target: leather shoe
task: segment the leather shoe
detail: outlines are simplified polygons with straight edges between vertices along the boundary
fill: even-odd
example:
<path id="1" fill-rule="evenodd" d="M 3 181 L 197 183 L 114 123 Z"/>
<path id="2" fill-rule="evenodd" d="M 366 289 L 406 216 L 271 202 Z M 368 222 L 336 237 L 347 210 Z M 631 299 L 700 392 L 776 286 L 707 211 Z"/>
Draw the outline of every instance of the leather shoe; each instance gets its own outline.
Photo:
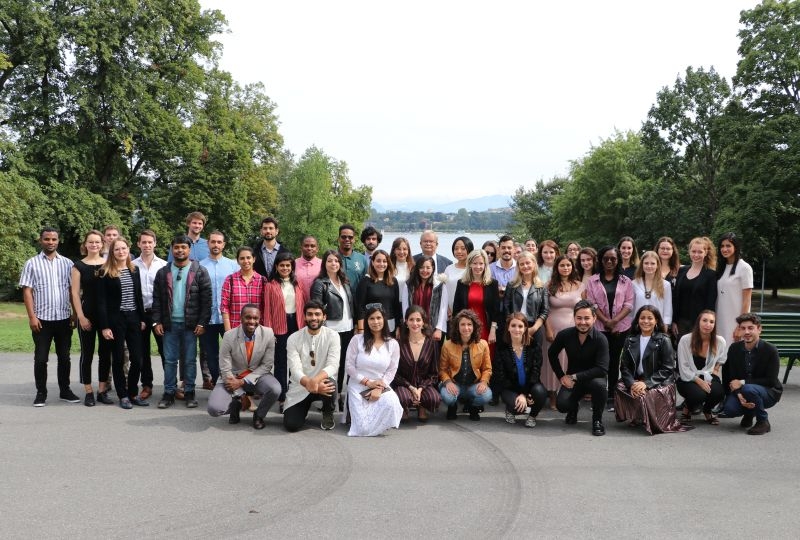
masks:
<path id="1" fill-rule="evenodd" d="M 253 426 L 254 429 L 259 430 L 264 429 L 265 425 L 264 419 L 259 416 L 255 414 L 254 413 L 252 422 Z"/>
<path id="2" fill-rule="evenodd" d="M 229 424 L 238 424 L 240 421 L 240 412 L 242 408 L 241 398 L 234 398 L 231 402 L 229 410 Z"/>
<path id="3" fill-rule="evenodd" d="M 577 411 L 572 411 L 568 412 L 565 418 L 565 423 L 568 425 L 573 425 L 577 423 L 577 419 L 578 415 Z"/>
<path id="4" fill-rule="evenodd" d="M 602 421 L 594 421 L 593 424 L 592 431 L 592 435 L 597 436 L 601 436 L 605 435 L 605 429 L 603 424 Z"/>
<path id="5" fill-rule="evenodd" d="M 749 428 L 753 425 L 754 419 L 753 415 L 745 414 L 740 422 L 740 427 L 745 428 Z"/>
<path id="6" fill-rule="evenodd" d="M 178 400 L 184 400 L 185 398 L 185 393 L 183 389 L 181 388 L 177 388 L 175 394 L 174 393 L 174 398 Z"/>
<path id="7" fill-rule="evenodd" d="M 449 420 L 455 420 L 457 417 L 457 406 L 455 405 L 450 405 L 452 406 L 448 406 L 448 409 L 446 415 L 446 419 Z"/>
<path id="8" fill-rule="evenodd" d="M 204 379 L 203 381 L 202 388 L 206 390 L 213 390 L 214 388 L 214 384 L 212 380 L 210 379 Z"/>
<path id="9" fill-rule="evenodd" d="M 758 420 L 753 427 L 748 430 L 747 433 L 749 435 L 762 435 L 767 433 L 771 431 L 771 427 L 768 420 Z"/>
<path id="10" fill-rule="evenodd" d="M 139 396 L 142 400 L 146 400 L 147 399 L 152 395 L 152 387 L 144 386 L 143 386 Z"/>
<path id="11" fill-rule="evenodd" d="M 469 412 L 469 419 L 473 421 L 479 421 L 480 419 L 479 411 L 479 407 L 470 407 Z"/>

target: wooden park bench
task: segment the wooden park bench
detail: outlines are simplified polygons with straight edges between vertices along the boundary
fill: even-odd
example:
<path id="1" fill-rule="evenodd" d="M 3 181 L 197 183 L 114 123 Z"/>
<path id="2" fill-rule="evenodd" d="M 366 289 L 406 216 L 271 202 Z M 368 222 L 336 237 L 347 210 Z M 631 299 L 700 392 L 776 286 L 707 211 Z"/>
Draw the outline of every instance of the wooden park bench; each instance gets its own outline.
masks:
<path id="1" fill-rule="evenodd" d="M 763 313 L 758 313 L 762 321 L 762 329 L 761 338 L 771 343 L 777 347 L 779 354 L 782 358 L 787 358 L 788 362 L 784 373 L 783 384 L 787 382 L 789 373 L 792 368 L 794 363 L 800 358 L 800 313 L 790 313 L 767 312 Z"/>

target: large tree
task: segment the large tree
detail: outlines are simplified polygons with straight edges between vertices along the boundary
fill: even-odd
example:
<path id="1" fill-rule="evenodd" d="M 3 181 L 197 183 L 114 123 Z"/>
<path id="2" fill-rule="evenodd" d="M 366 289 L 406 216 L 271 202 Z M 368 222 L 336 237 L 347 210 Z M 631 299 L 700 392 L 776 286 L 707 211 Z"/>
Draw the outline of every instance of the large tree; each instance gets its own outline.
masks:
<path id="1" fill-rule="evenodd" d="M 567 178 L 554 178 L 546 183 L 542 180 L 537 181 L 533 189 L 525 189 L 522 185 L 517 189 L 511 200 L 511 208 L 513 212 L 513 221 L 512 228 L 515 235 L 519 238 L 534 238 L 540 241 L 546 239 L 561 240 L 557 225 L 553 217 L 553 199 L 563 192 L 568 182 Z"/>

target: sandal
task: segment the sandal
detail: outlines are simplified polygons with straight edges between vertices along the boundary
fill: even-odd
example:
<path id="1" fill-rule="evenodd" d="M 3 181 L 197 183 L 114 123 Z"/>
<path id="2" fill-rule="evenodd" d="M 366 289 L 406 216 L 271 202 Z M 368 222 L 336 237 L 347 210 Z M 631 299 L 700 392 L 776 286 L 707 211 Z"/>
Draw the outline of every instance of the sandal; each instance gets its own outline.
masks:
<path id="1" fill-rule="evenodd" d="M 686 407 L 684 407 L 681 414 L 680 419 L 681 422 L 691 422 L 692 420 L 692 415 L 690 410 Z"/>
<path id="2" fill-rule="evenodd" d="M 720 425 L 720 423 L 717 415 L 715 415 L 712 413 L 704 413 L 706 422 L 711 425 Z"/>

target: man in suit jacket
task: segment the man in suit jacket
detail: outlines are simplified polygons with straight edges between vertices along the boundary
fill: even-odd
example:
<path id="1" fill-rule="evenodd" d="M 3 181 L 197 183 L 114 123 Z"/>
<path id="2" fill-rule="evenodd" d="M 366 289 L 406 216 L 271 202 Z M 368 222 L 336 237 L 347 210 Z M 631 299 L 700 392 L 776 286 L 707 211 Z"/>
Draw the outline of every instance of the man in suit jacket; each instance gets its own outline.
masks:
<path id="1" fill-rule="evenodd" d="M 240 326 L 226 332 L 221 343 L 219 359 L 220 377 L 210 396 L 207 409 L 209 414 L 214 417 L 229 413 L 229 423 L 234 424 L 239 423 L 242 406 L 242 397 L 246 394 L 259 394 L 263 396 L 253 416 L 253 426 L 256 430 L 265 428 L 264 418 L 281 393 L 281 385 L 271 373 L 274 364 L 275 338 L 273 331 L 269 328 L 259 324 L 261 314 L 259 307 L 254 304 L 246 304 L 242 309 Z"/>
<path id="2" fill-rule="evenodd" d="M 445 268 L 451 264 L 453 261 L 446 257 L 437 254 L 436 251 L 438 247 L 438 237 L 434 231 L 430 230 L 425 230 L 420 237 L 420 246 L 423 252 L 413 256 L 415 263 L 421 256 L 426 255 L 433 258 L 435 262 L 434 276 L 444 272 Z"/>

